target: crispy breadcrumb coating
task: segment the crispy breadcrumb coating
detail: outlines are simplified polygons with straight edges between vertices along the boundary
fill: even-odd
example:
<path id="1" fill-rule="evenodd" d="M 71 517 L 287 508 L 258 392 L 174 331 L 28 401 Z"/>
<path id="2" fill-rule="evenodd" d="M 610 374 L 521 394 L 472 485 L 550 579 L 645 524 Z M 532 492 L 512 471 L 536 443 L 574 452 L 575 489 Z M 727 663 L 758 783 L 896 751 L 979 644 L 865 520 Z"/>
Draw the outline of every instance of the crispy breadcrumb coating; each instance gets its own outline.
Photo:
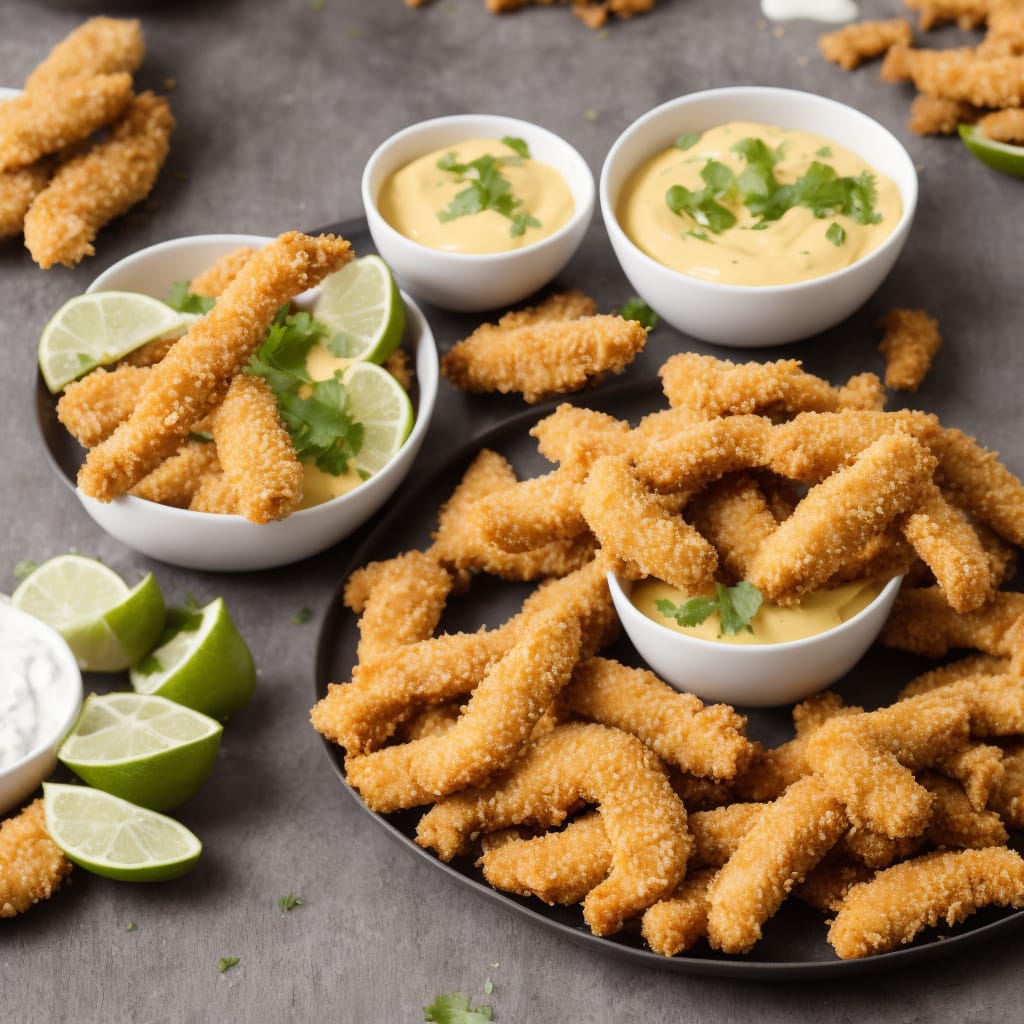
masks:
<path id="1" fill-rule="evenodd" d="M 195 276 L 189 283 L 189 293 L 196 295 L 215 298 L 220 296 L 231 282 L 237 277 L 242 268 L 256 252 L 253 248 L 245 246 L 232 251 L 219 258 L 215 263 Z"/>
<path id="2" fill-rule="evenodd" d="M 43 159 L 26 167 L 0 172 L 0 239 L 20 235 L 23 230 L 25 215 L 33 201 L 49 182 L 53 169 L 50 160 Z"/>
<path id="3" fill-rule="evenodd" d="M 706 936 L 710 906 L 708 892 L 717 872 L 712 869 L 704 869 L 688 874 L 678 888 L 669 896 L 659 901 L 645 911 L 642 919 L 641 934 L 653 951 L 670 957 L 689 949 L 700 939 Z"/>
<path id="4" fill-rule="evenodd" d="M 854 70 L 863 62 L 880 56 L 895 44 L 911 45 L 913 38 L 912 26 L 904 17 L 886 20 L 866 21 L 848 25 L 836 31 L 820 36 L 818 40 L 819 48 L 824 58 L 848 71 Z"/>
<path id="5" fill-rule="evenodd" d="M 73 30 L 52 48 L 49 54 L 29 75 L 25 83 L 25 90 L 32 91 L 47 83 L 80 76 L 136 71 L 142 64 L 145 54 L 145 46 L 140 21 L 133 19 L 118 19 L 107 17 L 93 17 Z"/>
<path id="6" fill-rule="evenodd" d="M 910 110 L 911 115 L 907 123 L 910 130 L 919 135 L 951 135 L 956 134 L 961 123 L 972 123 L 978 120 L 978 110 L 970 104 L 955 100 L 920 94 L 912 102 Z"/>
<path id="7" fill-rule="evenodd" d="M 72 869 L 72 865 L 52 840 L 46 826 L 42 799 L 37 799 L 18 814 L 0 823 L 0 918 L 10 918 L 31 908 L 33 904 L 51 897 Z"/>
<path id="8" fill-rule="evenodd" d="M 942 98 L 968 103 L 976 107 L 1020 107 L 1024 101 L 1024 56 L 1007 56 L 980 58 L 970 49 L 942 50 L 928 50 L 908 49 L 903 51 L 890 71 L 904 70 L 919 92 Z M 895 54 L 898 48 L 894 48 L 889 54 Z"/>
<path id="9" fill-rule="evenodd" d="M 954 21 L 962 30 L 970 30 L 985 22 L 992 4 L 992 0 L 905 0 L 906 7 L 919 12 L 919 25 L 924 32 L 944 22 Z"/>
<path id="10" fill-rule="evenodd" d="M 937 321 L 922 310 L 902 309 L 891 309 L 879 322 L 878 326 L 884 330 L 884 335 L 878 349 L 886 360 L 885 385 L 889 388 L 915 392 L 921 384 L 942 344 Z"/>
<path id="11" fill-rule="evenodd" d="M 133 487 L 129 493 L 136 497 L 179 508 L 189 508 L 204 481 L 209 475 L 220 473 L 216 444 L 209 441 L 188 440 L 176 454 L 165 461 Z"/>
<path id="12" fill-rule="evenodd" d="M 188 506 L 188 510 L 215 514 L 238 514 L 239 510 L 234 490 L 224 473 L 219 467 L 204 475 L 199 481 L 194 494 Z"/>
<path id="13" fill-rule="evenodd" d="M 149 372 L 146 368 L 130 365 L 123 365 L 111 370 L 99 366 L 80 380 L 69 383 L 57 403 L 57 418 L 84 448 L 92 448 L 104 441 L 131 414 L 144 390 Z"/>
<path id="14" fill-rule="evenodd" d="M 74 267 L 85 256 L 96 253 L 91 243 L 102 226 L 125 212 L 150 193 L 169 150 L 169 139 L 175 123 L 166 99 L 147 92 L 134 98 L 106 141 L 98 143 L 87 152 L 72 158 L 59 167 L 47 187 L 39 193 L 26 214 L 24 228 L 26 245 L 35 261 L 45 269 L 57 264 Z"/>
<path id="15" fill-rule="evenodd" d="M 981 134 L 988 138 L 999 142 L 1017 145 L 1024 145 L 1024 109 L 1016 108 L 994 112 L 981 118 L 978 123 Z"/>

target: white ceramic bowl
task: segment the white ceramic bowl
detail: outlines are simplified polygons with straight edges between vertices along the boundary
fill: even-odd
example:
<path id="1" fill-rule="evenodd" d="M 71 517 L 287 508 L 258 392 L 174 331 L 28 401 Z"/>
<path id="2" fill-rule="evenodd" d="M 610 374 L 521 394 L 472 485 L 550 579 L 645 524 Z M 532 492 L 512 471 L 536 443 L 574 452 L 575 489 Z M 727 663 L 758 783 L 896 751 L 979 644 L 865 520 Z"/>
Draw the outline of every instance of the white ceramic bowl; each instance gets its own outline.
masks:
<path id="1" fill-rule="evenodd" d="M 51 627 L 4 601 L 0 602 L 0 742 L 6 744 L 4 737 L 11 724 L 12 708 L 5 708 L 5 701 L 14 696 L 20 708 L 26 696 L 15 691 L 19 674 L 12 669 L 29 650 L 33 661 L 30 678 L 34 681 L 33 695 L 38 698 L 43 718 L 42 727 L 18 759 L 0 768 L 0 817 L 23 800 L 55 769 L 57 748 L 77 717 L 82 703 L 82 679 L 74 656 L 65 642 Z M 53 680 L 43 691 L 39 685 L 45 679 Z"/>
<path id="2" fill-rule="evenodd" d="M 684 333 L 701 340 L 733 347 L 761 347 L 797 341 L 820 332 L 844 320 L 868 299 L 889 272 L 906 242 L 916 207 L 918 187 L 914 163 L 900 142 L 882 125 L 851 107 L 818 95 L 779 88 L 743 86 L 692 93 L 667 102 L 640 117 L 616 140 L 603 165 L 599 189 L 603 220 L 620 265 L 635 290 L 660 316 Z M 853 151 L 879 172 L 895 180 L 904 210 L 892 233 L 878 247 L 853 265 L 821 277 L 789 285 L 741 286 L 704 281 L 670 269 L 647 255 L 626 236 L 616 216 L 620 195 L 631 174 L 648 158 L 669 147 L 681 133 L 705 130 L 738 119 L 817 133 Z"/>
<path id="3" fill-rule="evenodd" d="M 902 581 L 902 577 L 893 578 L 867 607 L 843 624 L 811 637 L 783 643 L 739 645 L 696 638 L 664 627 L 639 611 L 630 599 L 631 583 L 610 572 L 608 579 L 612 598 L 625 631 L 638 652 L 657 675 L 681 691 L 692 693 L 707 702 L 723 702 L 738 706 L 759 707 L 786 705 L 806 698 L 841 678 L 862 658 L 885 624 Z"/>
<path id="4" fill-rule="evenodd" d="M 441 307 L 458 311 L 479 311 L 509 306 L 524 299 L 553 279 L 577 251 L 591 220 L 595 201 L 594 177 L 581 155 L 560 136 L 529 122 L 502 116 L 464 113 L 417 123 L 388 138 L 372 153 L 362 175 L 362 199 L 370 231 L 381 256 L 388 262 L 401 285 L 416 296 Z M 376 202 L 386 180 L 408 162 L 442 147 L 475 138 L 500 138 L 509 135 L 526 140 L 532 157 L 555 168 L 568 183 L 576 208 L 568 223 L 548 237 L 517 250 L 492 254 L 462 254 L 436 250 L 404 237 L 381 216 Z"/>
<path id="5" fill-rule="evenodd" d="M 405 347 L 413 354 L 418 392 L 415 426 L 400 450 L 387 466 L 351 492 L 265 525 L 256 525 L 239 516 L 188 511 L 125 495 L 106 504 L 77 492 L 86 512 L 108 533 L 130 547 L 157 560 L 184 567 L 212 571 L 244 571 L 264 569 L 291 563 L 325 550 L 361 526 L 388 500 L 410 469 L 427 432 L 437 394 L 438 358 L 433 335 L 419 308 L 403 294 L 406 310 Z M 151 246 L 114 264 L 91 284 L 87 291 L 110 290 L 136 291 L 164 298 L 173 282 L 190 279 L 223 255 L 245 245 L 260 247 L 272 239 L 260 236 L 220 234 L 181 238 Z M 316 290 L 307 293 L 298 301 L 312 301 Z"/>

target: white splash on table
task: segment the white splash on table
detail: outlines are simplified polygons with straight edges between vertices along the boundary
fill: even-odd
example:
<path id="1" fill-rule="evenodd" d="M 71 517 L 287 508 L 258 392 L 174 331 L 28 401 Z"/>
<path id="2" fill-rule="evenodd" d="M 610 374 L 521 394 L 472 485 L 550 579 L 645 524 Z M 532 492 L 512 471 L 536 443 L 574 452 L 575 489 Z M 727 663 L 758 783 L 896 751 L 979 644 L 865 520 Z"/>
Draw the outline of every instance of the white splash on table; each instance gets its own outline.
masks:
<path id="1" fill-rule="evenodd" d="M 859 8 L 855 0 L 761 0 L 761 9 L 765 19 L 777 20 L 809 19 L 832 23 L 840 23 L 857 19 L 859 15 Z"/>

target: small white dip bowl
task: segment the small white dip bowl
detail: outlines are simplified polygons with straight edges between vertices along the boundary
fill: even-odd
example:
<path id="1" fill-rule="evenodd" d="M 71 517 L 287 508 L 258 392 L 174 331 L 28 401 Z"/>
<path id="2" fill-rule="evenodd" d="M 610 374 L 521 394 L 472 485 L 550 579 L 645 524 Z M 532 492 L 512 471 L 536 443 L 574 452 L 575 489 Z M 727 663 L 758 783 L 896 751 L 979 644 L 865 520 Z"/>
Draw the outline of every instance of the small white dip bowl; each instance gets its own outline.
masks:
<path id="1" fill-rule="evenodd" d="M 61 636 L 49 626 L 0 599 L 0 743 L 6 744 L 25 722 L 38 721 L 39 728 L 19 758 L 0 766 L 0 816 L 25 799 L 55 768 L 57 747 L 76 719 L 82 703 L 82 678 L 74 656 Z M 20 665 L 26 676 L 16 670 Z"/>
<path id="2" fill-rule="evenodd" d="M 810 637 L 782 643 L 739 645 L 696 638 L 660 625 L 637 609 L 630 599 L 632 583 L 610 572 L 608 578 L 612 599 L 626 633 L 639 654 L 656 674 L 679 690 L 695 694 L 705 701 L 752 707 L 780 706 L 803 700 L 841 678 L 863 657 L 887 620 L 903 577 L 892 578 L 866 608 L 841 625 Z"/>
<path id="3" fill-rule="evenodd" d="M 593 214 L 595 191 L 593 175 L 582 156 L 561 137 L 532 123 L 508 117 L 482 114 L 463 114 L 437 118 L 412 125 L 386 139 L 369 158 L 362 176 L 362 199 L 371 235 L 379 252 L 392 269 L 400 285 L 419 298 L 446 309 L 461 311 L 482 311 L 511 305 L 523 300 L 552 280 L 573 256 L 582 241 Z M 452 253 L 432 248 L 405 237 L 384 219 L 377 206 L 381 189 L 390 176 L 415 159 L 440 148 L 476 138 L 501 138 L 509 135 L 527 142 L 532 158 L 550 165 L 566 180 L 576 206 L 570 220 L 552 235 L 519 249 L 493 254 Z"/>
<path id="4" fill-rule="evenodd" d="M 893 266 L 908 237 L 917 202 L 918 184 L 913 162 L 901 143 L 882 125 L 853 108 L 819 95 L 777 88 L 742 86 L 692 93 L 664 103 L 645 114 L 622 133 L 609 151 L 602 169 L 599 188 L 602 217 L 618 261 L 634 289 L 660 316 L 686 335 L 705 341 L 732 347 L 766 347 L 800 340 L 830 328 L 854 312 L 873 294 Z M 644 253 L 626 234 L 618 222 L 617 210 L 622 190 L 635 170 L 648 158 L 670 147 L 682 133 L 705 131 L 737 119 L 817 133 L 849 149 L 898 186 L 903 212 L 891 234 L 875 249 L 850 266 L 818 278 L 787 285 L 745 286 L 708 282 L 671 269 Z"/>
<path id="5" fill-rule="evenodd" d="M 427 432 L 436 399 L 438 382 L 438 357 L 433 335 L 419 308 L 405 294 L 406 330 L 403 345 L 413 355 L 418 392 L 414 427 L 397 455 L 380 471 L 353 490 L 328 502 L 292 513 L 287 518 L 259 526 L 240 516 L 197 512 L 166 506 L 126 494 L 106 504 L 76 491 L 88 515 L 110 535 L 146 556 L 178 566 L 209 571 L 250 571 L 290 564 L 324 550 L 355 531 L 387 501 L 410 470 Z M 243 246 L 260 247 L 273 240 L 262 236 L 221 234 L 181 238 L 151 246 L 114 264 L 91 284 L 87 291 L 113 290 L 136 291 L 163 299 L 174 282 L 188 280 L 226 254 Z M 315 289 L 299 298 L 300 305 L 310 302 L 315 296 Z"/>

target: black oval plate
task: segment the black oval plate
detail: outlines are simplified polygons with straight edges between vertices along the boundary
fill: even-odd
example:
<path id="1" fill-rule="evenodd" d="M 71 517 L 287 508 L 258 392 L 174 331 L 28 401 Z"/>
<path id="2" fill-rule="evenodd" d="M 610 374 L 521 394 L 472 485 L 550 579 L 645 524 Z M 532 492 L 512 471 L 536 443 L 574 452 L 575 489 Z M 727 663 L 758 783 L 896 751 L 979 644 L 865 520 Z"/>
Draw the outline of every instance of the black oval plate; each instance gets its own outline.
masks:
<path id="1" fill-rule="evenodd" d="M 598 952 L 643 966 L 685 973 L 766 980 L 847 976 L 899 968 L 959 952 L 1004 934 L 1024 923 L 1024 911 L 984 910 L 955 929 L 933 929 L 905 949 L 857 960 L 840 961 L 827 943 L 823 917 L 797 901 L 790 899 L 764 929 L 764 937 L 752 953 L 744 957 L 726 956 L 702 944 L 689 954 L 668 959 L 645 948 L 636 921 L 610 939 L 594 936 L 584 922 L 579 907 L 550 907 L 536 899 L 516 897 L 490 888 L 469 858 L 447 864 L 413 842 L 422 809 L 387 815 L 371 813 L 344 780 L 342 749 L 324 740 L 325 749 L 344 788 L 374 822 L 414 855 L 422 858 L 461 885 L 524 916 L 528 920 Z M 463 447 L 431 476 L 401 497 L 359 548 L 342 580 L 357 566 L 429 544 L 437 509 L 446 500 L 476 453 L 485 446 L 507 456 L 523 478 L 549 469 L 527 433 L 530 426 L 553 408 L 552 404 L 512 417 Z M 871 653 L 836 687 L 848 701 L 871 707 L 889 702 L 902 685 L 925 666 L 916 658 L 878 648 Z M 316 666 L 316 700 L 324 697 L 328 682 L 350 679 L 358 638 L 355 617 L 343 607 L 340 587 L 326 614 L 318 642 Z M 446 630 L 475 629 L 482 624 L 497 625 L 516 611 L 529 587 L 482 577 L 475 581 L 469 598 L 453 599 L 441 627 Z M 577 399 L 579 403 L 633 421 L 665 404 L 656 381 L 645 381 Z M 788 709 L 743 709 L 748 716 L 748 734 L 772 746 L 792 735 Z M 620 641 L 610 653 L 624 662 L 641 663 L 628 641 Z"/>

